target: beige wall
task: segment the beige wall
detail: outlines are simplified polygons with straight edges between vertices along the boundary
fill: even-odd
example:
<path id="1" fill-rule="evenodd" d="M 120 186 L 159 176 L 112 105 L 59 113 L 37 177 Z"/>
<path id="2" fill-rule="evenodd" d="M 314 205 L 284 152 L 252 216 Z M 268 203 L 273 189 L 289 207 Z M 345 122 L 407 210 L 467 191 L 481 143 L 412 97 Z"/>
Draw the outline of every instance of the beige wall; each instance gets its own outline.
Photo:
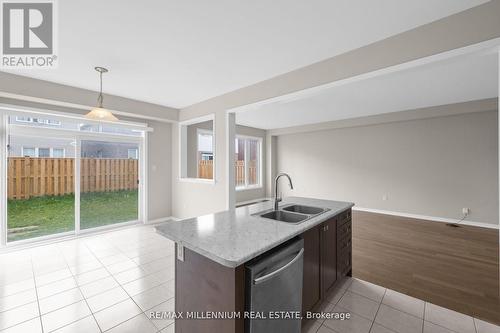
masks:
<path id="1" fill-rule="evenodd" d="M 56 103 L 64 106 L 67 108 L 73 108 L 73 112 L 81 113 L 96 105 L 97 92 L 93 91 L 36 79 L 25 77 L 4 72 L 0 72 L 0 98 L 11 98 L 15 99 L 28 98 L 35 102 L 39 103 L 52 104 Z M 104 106 L 120 116 L 128 116 L 146 119 L 164 121 L 178 121 L 179 110 L 172 108 L 122 97 L 104 94 Z M 53 111 L 58 109 L 52 107 Z"/>
<path id="2" fill-rule="evenodd" d="M 174 176 L 174 191 L 173 214 L 179 217 L 193 216 L 226 209 L 231 195 L 231 188 L 228 184 L 227 142 L 228 137 L 227 118 L 227 110 L 272 98 L 375 71 L 384 68 L 500 37 L 500 21 L 497 14 L 500 10 L 500 1 L 495 0 L 454 15 L 329 59 L 208 100 L 182 109 L 179 115 L 180 120 L 186 120 L 214 113 L 216 126 L 216 181 L 214 185 L 181 182 Z M 174 149 L 178 149 L 178 135 L 173 135 Z M 173 161 L 174 175 L 178 168 L 178 161 Z M 174 151 L 174 159 L 178 159 L 178 154 Z M 268 148 L 273 143 L 269 140 Z M 268 172 L 268 179 L 273 176 Z"/>
<path id="3" fill-rule="evenodd" d="M 255 189 L 240 190 L 236 192 L 236 202 L 243 202 L 252 200 L 262 198 L 266 196 L 266 183 L 267 179 L 266 174 L 266 160 L 267 156 L 266 151 L 266 131 L 261 129 L 250 127 L 238 125 L 236 127 L 236 134 L 255 137 L 262 138 L 262 153 L 261 151 L 262 161 L 261 165 L 262 167 L 261 176 L 262 186 L 261 188 Z"/>
<path id="4" fill-rule="evenodd" d="M 460 115 L 320 131 L 279 136 L 277 140 L 277 170 L 289 173 L 293 180 L 295 189 L 291 191 L 283 185 L 284 194 L 351 201 L 360 207 L 446 218 L 461 218 L 462 207 L 471 208 L 470 221 L 498 224 L 498 136 L 496 111 L 487 111 Z M 382 199 L 387 194 L 387 200 Z"/>
<path id="5" fill-rule="evenodd" d="M 215 155 L 214 182 L 210 183 L 204 182 L 202 183 L 191 180 L 181 180 L 179 166 L 180 151 L 179 132 L 180 124 L 173 124 L 171 137 L 172 145 L 172 178 L 173 176 L 172 190 L 174 194 L 172 197 L 172 215 L 179 218 L 184 218 L 206 214 L 212 212 L 222 211 L 226 209 L 227 195 L 226 187 L 227 182 L 226 175 L 227 164 L 226 149 L 226 121 L 224 113 L 222 116 L 216 115 L 214 123 Z"/>
<path id="6" fill-rule="evenodd" d="M 148 165 L 149 167 L 148 171 L 149 175 L 148 184 L 148 217 L 150 221 L 172 216 L 171 206 L 172 200 L 172 146 L 171 142 L 172 130 L 172 124 L 161 122 L 149 122 L 149 125 L 153 128 L 153 132 L 149 132 L 148 143 L 149 161 Z"/>

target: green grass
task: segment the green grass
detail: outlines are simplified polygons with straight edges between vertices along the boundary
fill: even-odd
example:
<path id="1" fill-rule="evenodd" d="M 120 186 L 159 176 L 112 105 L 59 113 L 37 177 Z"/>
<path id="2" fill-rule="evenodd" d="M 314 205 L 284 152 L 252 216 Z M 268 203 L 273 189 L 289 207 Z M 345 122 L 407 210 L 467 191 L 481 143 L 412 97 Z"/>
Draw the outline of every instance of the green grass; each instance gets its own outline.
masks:
<path id="1" fill-rule="evenodd" d="M 74 194 L 61 196 L 48 196 L 31 198 L 26 200 L 8 200 L 8 242 L 70 231 L 74 230 Z M 81 229 L 85 229 L 138 219 L 138 190 L 132 191 L 101 192 L 89 193 L 81 193 L 80 221 Z"/>

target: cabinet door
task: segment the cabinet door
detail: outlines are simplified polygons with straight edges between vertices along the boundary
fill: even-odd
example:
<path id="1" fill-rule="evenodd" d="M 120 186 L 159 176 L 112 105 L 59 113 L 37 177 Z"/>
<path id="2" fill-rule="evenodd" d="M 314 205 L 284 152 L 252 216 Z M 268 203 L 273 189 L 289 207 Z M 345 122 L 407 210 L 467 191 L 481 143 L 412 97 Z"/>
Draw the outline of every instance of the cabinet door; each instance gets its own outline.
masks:
<path id="1" fill-rule="evenodd" d="M 303 274 L 303 285 L 302 308 L 303 312 L 312 310 L 315 305 L 320 301 L 321 294 L 320 293 L 320 233 L 321 227 L 318 226 L 303 233 L 304 245 Z"/>
<path id="2" fill-rule="evenodd" d="M 337 279 L 337 231 L 336 225 L 337 221 L 336 218 L 332 218 L 324 223 L 320 228 L 321 240 L 321 293 L 322 297 L 335 283 Z"/>

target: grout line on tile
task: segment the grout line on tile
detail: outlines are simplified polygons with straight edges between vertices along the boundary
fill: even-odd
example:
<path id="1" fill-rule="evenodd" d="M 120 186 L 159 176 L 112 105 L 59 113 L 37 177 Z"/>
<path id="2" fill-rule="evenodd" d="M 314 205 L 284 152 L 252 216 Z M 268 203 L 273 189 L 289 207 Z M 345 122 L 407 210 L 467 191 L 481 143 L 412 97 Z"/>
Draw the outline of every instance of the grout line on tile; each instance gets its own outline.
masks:
<path id="1" fill-rule="evenodd" d="M 45 333 L 49 333 L 54 332 L 68 326 L 73 324 L 81 320 L 88 318 L 92 316 L 92 314 L 86 316 L 73 321 L 63 325 L 63 326 L 57 328 Z M 100 331 L 100 328 L 99 329 Z"/>
<path id="2" fill-rule="evenodd" d="M 459 332 L 454 330 L 436 323 L 432 322 L 433 321 L 424 320 L 424 323 L 427 322 L 444 329 L 454 333 L 461 333 Z"/>
<path id="3" fill-rule="evenodd" d="M 376 319 L 379 311 L 382 304 L 382 301 L 385 296 L 385 295 L 387 291 L 387 289 L 385 289 L 384 294 L 382 297 L 382 299 L 378 306 L 377 311 L 371 324 L 369 331 L 369 333 L 372 329 Z"/>
<path id="4" fill-rule="evenodd" d="M 38 294 L 37 283 L 35 277 L 33 266 L 33 263 L 32 258 L 30 253 L 30 259 L 32 268 L 32 272 L 35 289 L 36 300 L 38 309 L 38 312 L 39 316 L 38 316 L 41 329 L 41 332 L 44 333 L 44 329 L 42 320 L 42 316 L 40 307 Z"/>
<path id="5" fill-rule="evenodd" d="M 102 330 L 99 325 L 99 324 L 96 319 L 93 312 L 89 305 L 87 300 L 76 280 L 75 276 L 71 270 L 67 261 L 65 261 L 72 276 L 75 281 L 75 283 L 85 302 L 91 314 L 92 315 L 82 318 L 78 319 L 77 321 L 88 317 L 92 316 L 94 320 L 97 325 L 98 329 L 102 332 Z M 70 324 L 77 322 L 75 321 L 71 323 Z M 84 245 L 86 246 L 85 243 Z M 73 304 L 75 304 L 74 302 Z"/>
<path id="6" fill-rule="evenodd" d="M 473 322 L 476 333 L 478 333 L 478 331 L 476 323 L 476 319 L 477 318 L 473 317 Z"/>
<path id="7" fill-rule="evenodd" d="M 425 319 L 426 306 L 427 302 L 424 301 L 424 305 L 423 318 L 422 333 L 424 333 Z"/>
<path id="8" fill-rule="evenodd" d="M 409 313 L 402 310 L 394 307 L 390 305 L 383 303 L 379 303 L 382 304 L 387 307 L 392 309 L 403 313 L 411 316 L 420 320 L 424 321 L 424 319 L 414 315 L 414 314 Z M 425 312 L 425 307 L 424 310 Z"/>
<path id="9" fill-rule="evenodd" d="M 111 273 L 105 265 L 104 268 L 109 274 L 110 274 L 114 281 L 118 284 L 120 288 L 122 288 L 132 302 L 138 307 L 142 314 L 142 310 L 141 308 L 135 301 L 132 297 L 127 291 Z M 107 331 L 131 319 L 131 318 L 128 319 L 108 329 Z M 156 327 L 149 317 L 148 316 L 148 320 Z M 97 260 L 102 264 L 102 263 L 99 258 L 96 257 Z M 88 248 L 91 252 L 93 255 L 93 251 L 89 248 Z M 102 333 L 103 332 L 101 328 L 99 327 Z M 99 325 L 99 324 L 96 319 L 97 324 Z M 115 303 L 113 306 L 116 305 Z M 101 311 L 105 309 L 100 310 Z M 93 312 L 92 315 L 94 315 Z M 132 317 L 133 318 L 136 316 Z"/>

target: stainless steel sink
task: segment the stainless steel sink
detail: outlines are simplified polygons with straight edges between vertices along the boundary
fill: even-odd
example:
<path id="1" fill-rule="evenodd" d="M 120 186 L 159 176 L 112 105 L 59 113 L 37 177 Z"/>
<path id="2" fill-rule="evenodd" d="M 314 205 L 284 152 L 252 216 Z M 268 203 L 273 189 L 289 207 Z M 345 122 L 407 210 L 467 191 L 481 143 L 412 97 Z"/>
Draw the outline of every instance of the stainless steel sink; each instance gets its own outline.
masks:
<path id="1" fill-rule="evenodd" d="M 277 221 L 289 223 L 300 223 L 310 219 L 319 215 L 329 210 L 330 209 L 310 206 L 301 205 L 297 204 L 291 204 L 283 207 L 281 207 L 277 210 L 268 210 L 254 214 L 252 215 L 256 216 Z"/>
<path id="2" fill-rule="evenodd" d="M 310 215 L 315 215 L 320 214 L 326 211 L 327 210 L 323 208 L 308 206 L 295 204 L 293 205 L 287 206 L 283 208 L 281 208 L 285 211 Z"/>
<path id="3" fill-rule="evenodd" d="M 277 210 L 277 211 L 274 210 L 269 212 L 259 215 L 261 217 L 289 223 L 298 223 L 303 221 L 309 218 L 309 216 L 307 215 L 296 213 L 289 212 L 281 210 Z"/>

